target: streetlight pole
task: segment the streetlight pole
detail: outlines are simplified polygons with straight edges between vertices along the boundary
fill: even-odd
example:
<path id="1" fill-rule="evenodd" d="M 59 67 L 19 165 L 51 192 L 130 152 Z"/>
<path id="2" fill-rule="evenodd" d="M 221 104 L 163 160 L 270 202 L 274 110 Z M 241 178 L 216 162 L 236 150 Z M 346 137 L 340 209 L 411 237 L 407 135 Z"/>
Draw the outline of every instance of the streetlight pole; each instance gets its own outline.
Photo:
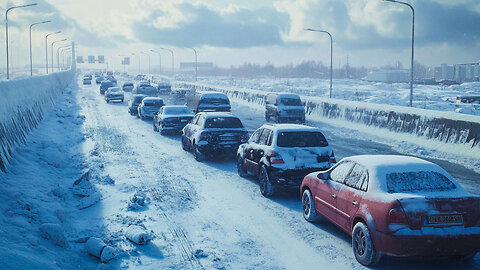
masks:
<path id="1" fill-rule="evenodd" d="M 37 3 L 33 3 L 31 4 L 24 5 L 9 7 L 11 8 L 6 9 L 5 16 L 5 25 L 6 43 L 6 71 L 7 79 L 8 81 L 10 77 L 9 74 L 9 52 L 8 33 L 8 12 L 11 10 L 19 8 L 24 8 L 37 5 Z"/>
<path id="2" fill-rule="evenodd" d="M 57 48 L 57 71 L 60 71 L 60 50 L 62 49 L 71 47 L 71 45 L 65 45 L 67 46 L 62 46 Z"/>
<path id="3" fill-rule="evenodd" d="M 51 43 L 51 69 L 53 73 L 54 69 L 54 55 L 53 51 L 54 53 L 53 48 L 55 43 L 66 41 L 68 39 L 61 39 L 63 40 L 58 40 Z"/>
<path id="4" fill-rule="evenodd" d="M 140 73 L 140 56 L 138 54 L 132 53 L 132 55 L 137 56 L 138 64 L 138 73 Z"/>
<path id="5" fill-rule="evenodd" d="M 197 51 L 192 47 L 187 47 L 193 50 L 195 54 L 195 81 L 199 80 L 198 79 L 198 66 L 197 55 Z"/>
<path id="6" fill-rule="evenodd" d="M 173 50 L 165 48 L 160 48 L 161 50 L 165 50 L 170 52 L 172 56 L 172 64 L 171 62 L 172 68 L 172 76 L 174 76 L 174 54 Z"/>
<path id="7" fill-rule="evenodd" d="M 70 52 L 71 52 L 72 49 L 70 45 L 67 49 L 61 51 L 62 64 L 62 68 L 64 68 L 66 66 L 68 57 L 68 54 L 65 53 Z"/>
<path id="8" fill-rule="evenodd" d="M 411 35 L 412 33 L 411 42 L 411 62 L 410 81 L 410 97 L 409 106 L 412 107 L 413 105 L 413 80 L 414 60 L 414 29 L 415 17 L 415 13 L 414 9 L 412 5 L 408 3 L 394 0 L 383 0 L 383 1 L 395 3 L 404 5 L 408 6 L 411 10 L 412 12 L 412 28 Z"/>
<path id="9" fill-rule="evenodd" d="M 332 87 L 333 69 L 333 39 L 331 34 L 327 31 L 308 28 L 303 30 L 310 31 L 319 32 L 328 34 L 328 35 L 330 38 L 330 88 L 329 97 L 332 98 Z"/>
<path id="10" fill-rule="evenodd" d="M 150 74 L 151 73 L 150 68 L 151 64 L 150 59 L 150 55 L 149 54 L 144 52 L 139 52 L 142 54 L 146 55 L 148 58 L 148 73 Z"/>
<path id="11" fill-rule="evenodd" d="M 36 25 L 43 24 L 51 22 L 50 20 L 46 20 L 48 21 L 39 22 L 31 24 L 29 30 L 29 41 L 30 59 L 30 73 L 32 77 L 33 75 L 33 68 L 32 51 L 32 27 Z"/>
<path id="12" fill-rule="evenodd" d="M 161 53 L 154 50 L 149 50 L 152 52 L 158 54 L 159 58 L 159 74 L 161 74 L 161 62 L 162 64 L 161 57 Z"/>
<path id="13" fill-rule="evenodd" d="M 51 35 L 53 35 L 61 33 L 61 31 L 57 31 L 57 32 L 50 33 L 45 36 L 45 60 L 46 60 L 45 64 L 46 70 L 46 74 L 48 74 L 48 37 Z M 52 71 L 53 73 L 53 70 Z"/>

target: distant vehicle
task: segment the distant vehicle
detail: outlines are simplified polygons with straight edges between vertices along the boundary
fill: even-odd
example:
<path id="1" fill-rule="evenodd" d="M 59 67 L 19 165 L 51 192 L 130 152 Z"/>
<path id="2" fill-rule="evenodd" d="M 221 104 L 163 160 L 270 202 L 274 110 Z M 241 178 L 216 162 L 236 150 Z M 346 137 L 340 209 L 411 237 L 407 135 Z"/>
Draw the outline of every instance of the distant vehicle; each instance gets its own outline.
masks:
<path id="1" fill-rule="evenodd" d="M 215 155 L 230 155 L 234 156 L 237 151 L 238 146 L 248 140 L 248 132 L 244 127 L 240 119 L 230 113 L 224 112 L 201 112 L 196 114 L 194 118 L 184 128 L 182 132 L 182 148 L 185 150 L 192 150 L 194 156 L 197 161 L 201 161 L 207 157 L 211 157 Z"/>
<path id="2" fill-rule="evenodd" d="M 83 85 L 91 85 L 91 79 L 87 78 L 89 77 L 84 77 L 83 80 Z"/>
<path id="3" fill-rule="evenodd" d="M 185 104 L 187 96 L 193 94 L 191 93 L 195 93 L 195 90 L 193 89 L 175 89 L 171 91 L 170 96 L 170 102 L 173 104 L 178 104 L 176 105 Z"/>
<path id="4" fill-rule="evenodd" d="M 88 78 L 88 79 L 92 80 L 92 74 L 86 74 L 85 73 L 84 78 Z"/>
<path id="5" fill-rule="evenodd" d="M 260 193 L 266 197 L 272 196 L 278 189 L 293 189 L 298 190 L 305 175 L 315 171 L 328 169 L 335 164 L 336 160 L 331 146 L 319 128 L 295 124 L 265 124 L 254 132 L 247 143 L 240 145 L 237 152 L 237 166 L 238 174 L 243 177 L 250 173 L 259 178 Z"/>
<path id="6" fill-rule="evenodd" d="M 144 75 L 142 74 L 137 74 L 134 79 L 135 80 L 139 81 L 144 80 Z"/>
<path id="7" fill-rule="evenodd" d="M 105 80 L 103 76 L 101 75 L 95 77 L 96 83 L 96 84 L 100 84 L 101 82 Z"/>
<path id="8" fill-rule="evenodd" d="M 104 95 L 107 89 L 111 87 L 114 87 L 114 85 L 111 81 L 107 80 L 105 80 L 101 82 L 100 87 L 100 94 L 103 95 Z"/>
<path id="9" fill-rule="evenodd" d="M 480 104 L 480 95 L 460 95 L 456 97 L 457 102 L 462 103 L 467 103 Z"/>
<path id="10" fill-rule="evenodd" d="M 178 134 L 187 124 L 194 117 L 193 113 L 189 110 L 187 106 L 177 106 L 171 105 L 173 106 L 163 106 L 159 111 L 154 117 L 153 123 L 153 127 L 154 131 L 158 131 L 162 134 L 169 132 Z"/>
<path id="11" fill-rule="evenodd" d="M 106 92 L 104 98 L 107 103 L 108 103 L 115 100 L 117 101 L 121 101 L 123 104 L 124 98 L 124 93 L 120 87 L 109 87 Z"/>
<path id="12" fill-rule="evenodd" d="M 190 95 L 186 97 L 187 99 L 186 104 L 189 108 L 191 110 L 195 113 L 207 111 L 228 112 L 232 109 L 230 103 L 228 96 L 223 93 L 217 92 L 210 92 L 206 93 L 197 93 Z"/>
<path id="13" fill-rule="evenodd" d="M 112 76 L 113 77 L 108 77 L 108 80 L 112 82 L 114 85 L 115 86 L 117 86 L 117 79 Z"/>
<path id="14" fill-rule="evenodd" d="M 128 112 L 132 115 L 138 115 L 138 107 L 144 98 L 148 96 L 141 94 L 138 95 L 133 95 L 128 108 Z"/>
<path id="15" fill-rule="evenodd" d="M 171 91 L 172 91 L 171 86 L 172 85 L 168 82 L 160 82 L 157 87 L 159 96 L 160 95 L 170 95 Z"/>
<path id="16" fill-rule="evenodd" d="M 113 77 L 113 71 L 107 71 L 106 74 L 107 77 Z"/>
<path id="17" fill-rule="evenodd" d="M 133 91 L 134 94 L 145 94 L 151 96 L 156 96 L 157 94 L 157 88 L 152 86 L 149 81 L 141 81 L 135 88 Z"/>
<path id="18" fill-rule="evenodd" d="M 304 106 L 300 98 L 297 94 L 285 93 L 268 93 L 265 98 L 265 118 L 268 122 L 273 118 L 276 122 L 280 123 L 285 122 L 296 122 L 305 123 L 305 111 Z"/>
<path id="19" fill-rule="evenodd" d="M 156 97 L 145 97 L 139 105 L 138 108 L 138 117 L 143 120 L 144 119 L 153 119 L 155 115 L 160 109 L 164 104 L 163 99 Z"/>
<path id="20" fill-rule="evenodd" d="M 462 84 L 454 80 L 449 80 L 446 79 L 438 81 L 439 84 L 442 85 L 449 86 L 454 85 L 458 85 Z"/>
<path id="21" fill-rule="evenodd" d="M 413 157 L 399 156 L 365 155 L 345 158 L 329 170 L 311 173 L 304 178 L 301 188 L 303 213 L 304 218 L 310 222 L 326 218 L 352 236 L 352 244 L 353 252 L 358 262 L 366 266 L 376 265 L 383 254 L 398 256 L 448 256 L 460 259 L 472 258 L 480 249 L 480 198 L 465 191 L 452 176 L 436 164 Z"/>
<path id="22" fill-rule="evenodd" d="M 128 82 L 124 82 L 122 86 L 122 90 L 126 92 L 130 92 L 133 91 L 134 87 L 134 86 L 133 82 L 127 81 Z"/>

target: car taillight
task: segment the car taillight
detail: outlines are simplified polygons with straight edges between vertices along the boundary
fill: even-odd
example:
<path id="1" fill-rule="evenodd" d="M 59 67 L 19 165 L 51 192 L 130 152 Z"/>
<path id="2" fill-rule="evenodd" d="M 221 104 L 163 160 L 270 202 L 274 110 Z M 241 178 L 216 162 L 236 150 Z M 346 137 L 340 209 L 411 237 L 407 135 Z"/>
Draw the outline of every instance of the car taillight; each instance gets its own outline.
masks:
<path id="1" fill-rule="evenodd" d="M 284 161 L 280 154 L 277 153 L 273 151 L 272 151 L 268 153 L 267 158 L 271 164 L 284 164 Z"/>
<path id="2" fill-rule="evenodd" d="M 390 209 L 388 216 L 388 220 L 387 220 L 389 225 L 406 225 L 408 224 L 407 217 L 405 213 L 402 208 L 398 207 L 397 207 Z"/>

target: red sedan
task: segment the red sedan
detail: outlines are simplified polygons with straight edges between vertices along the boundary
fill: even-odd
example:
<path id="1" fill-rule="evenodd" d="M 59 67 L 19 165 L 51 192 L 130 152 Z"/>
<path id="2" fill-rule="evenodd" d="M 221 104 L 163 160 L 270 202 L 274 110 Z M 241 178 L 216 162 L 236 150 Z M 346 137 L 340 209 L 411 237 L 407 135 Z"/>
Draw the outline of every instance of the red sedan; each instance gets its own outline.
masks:
<path id="1" fill-rule="evenodd" d="M 363 155 L 345 158 L 329 170 L 312 173 L 305 177 L 301 186 L 303 213 L 305 219 L 311 222 L 321 219 L 328 219 L 352 236 L 352 245 L 354 254 L 358 262 L 368 266 L 378 263 L 382 254 L 398 256 L 449 256 L 462 259 L 471 258 L 480 250 L 480 197 L 471 194 L 464 190 L 453 177 L 437 165 L 414 157 L 400 156 Z"/>

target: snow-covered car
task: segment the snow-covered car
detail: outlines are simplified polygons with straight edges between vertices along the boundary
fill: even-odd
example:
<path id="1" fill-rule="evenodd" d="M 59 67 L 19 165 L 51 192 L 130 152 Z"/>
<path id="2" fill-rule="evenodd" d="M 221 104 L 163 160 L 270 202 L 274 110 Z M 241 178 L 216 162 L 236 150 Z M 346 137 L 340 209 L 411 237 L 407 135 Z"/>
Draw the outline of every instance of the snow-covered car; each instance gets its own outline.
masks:
<path id="1" fill-rule="evenodd" d="M 438 165 L 415 157 L 379 155 L 364 155 L 345 158 L 329 170 L 311 173 L 304 178 L 301 188 L 303 213 L 304 218 L 309 222 L 325 218 L 338 226 L 352 236 L 352 244 L 353 252 L 358 262 L 367 266 L 377 264 L 383 254 L 398 256 L 447 256 L 461 259 L 472 258 L 480 249 L 480 197 L 469 193 L 461 187 L 457 181 Z"/>
<path id="2" fill-rule="evenodd" d="M 134 83 L 129 81 L 125 81 L 127 82 L 124 82 L 122 86 L 122 90 L 126 92 L 130 92 L 133 91 L 134 87 Z"/>
<path id="3" fill-rule="evenodd" d="M 169 106 L 163 106 L 159 111 L 154 117 L 153 123 L 153 127 L 154 131 L 158 131 L 162 134 L 167 132 L 174 133 L 179 133 L 185 127 L 188 122 L 190 122 L 194 115 L 186 106 L 178 106 L 173 105 Z"/>
<path id="4" fill-rule="evenodd" d="M 243 177 L 250 173 L 258 177 L 261 194 L 267 197 L 272 196 L 276 190 L 283 189 L 294 189 L 298 190 L 304 177 L 308 174 L 315 171 L 328 169 L 335 164 L 335 157 L 331 146 L 320 129 L 314 127 L 296 124 L 265 124 L 254 132 L 247 143 L 240 145 L 237 152 L 237 166 L 238 174 Z"/>
<path id="5" fill-rule="evenodd" d="M 91 85 L 91 79 L 90 79 L 87 77 L 83 77 L 83 85 Z"/>
<path id="6" fill-rule="evenodd" d="M 146 81 L 141 81 L 135 88 L 133 91 L 134 94 L 143 94 L 151 96 L 156 96 L 158 91 L 157 92 L 157 88 L 152 86 L 150 82 Z"/>
<path id="7" fill-rule="evenodd" d="M 141 94 L 137 95 L 133 95 L 128 107 L 128 111 L 130 114 L 131 115 L 138 115 L 138 107 L 144 98 L 148 96 Z"/>
<path id="8" fill-rule="evenodd" d="M 245 143 L 248 139 L 248 132 L 244 127 L 240 119 L 228 112 L 201 112 L 196 114 L 192 120 L 182 129 L 182 148 L 187 151 L 192 150 L 195 158 L 197 161 L 201 161 L 206 157 L 211 157 L 217 155 L 235 155 L 240 144 Z"/>
<path id="9" fill-rule="evenodd" d="M 300 98 L 297 94 L 287 93 L 270 93 L 265 96 L 265 119 L 268 121 L 273 118 L 277 123 L 286 122 L 296 122 L 305 123 L 305 110 L 302 102 Z"/>
<path id="10" fill-rule="evenodd" d="M 187 97 L 186 105 L 195 113 L 206 111 L 206 112 L 210 111 L 225 112 L 230 112 L 231 108 L 230 102 L 228 97 L 226 94 L 219 92 L 210 92 L 206 93 L 197 93 L 189 95 Z"/>
<path id="11" fill-rule="evenodd" d="M 105 80 L 103 81 L 102 81 L 100 85 L 99 92 L 102 95 L 104 95 L 108 88 L 116 86 L 109 80 Z"/>
<path id="12" fill-rule="evenodd" d="M 100 84 L 101 82 L 105 80 L 103 76 L 101 75 L 99 75 L 95 77 L 96 83 L 96 84 Z"/>
<path id="13" fill-rule="evenodd" d="M 123 103 L 124 99 L 124 93 L 120 87 L 109 87 L 106 92 L 104 98 L 107 103 L 109 103 L 112 101 L 119 101 Z"/>
<path id="14" fill-rule="evenodd" d="M 172 89 L 171 88 L 171 84 L 168 82 L 159 82 L 157 87 L 159 96 L 160 95 L 170 95 Z"/>
<path id="15" fill-rule="evenodd" d="M 160 109 L 160 108 L 164 106 L 164 102 L 163 99 L 156 97 L 145 97 L 139 105 L 138 108 L 138 117 L 143 120 L 144 119 L 153 119 L 155 115 Z"/>

